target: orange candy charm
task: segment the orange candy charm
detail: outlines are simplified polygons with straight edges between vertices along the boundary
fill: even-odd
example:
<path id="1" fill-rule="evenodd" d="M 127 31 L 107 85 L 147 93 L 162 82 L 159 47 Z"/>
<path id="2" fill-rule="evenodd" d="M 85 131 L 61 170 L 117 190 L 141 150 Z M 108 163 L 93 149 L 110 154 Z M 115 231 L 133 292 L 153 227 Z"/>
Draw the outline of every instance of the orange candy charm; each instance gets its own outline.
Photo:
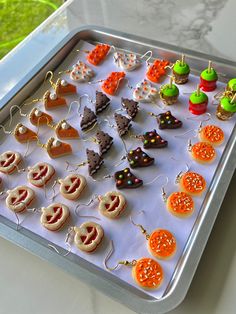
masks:
<path id="1" fill-rule="evenodd" d="M 191 152 L 192 158 L 196 161 L 200 163 L 209 163 L 213 162 L 216 156 L 216 153 L 214 147 L 210 144 L 206 142 L 198 142 L 191 147 Z"/>
<path id="2" fill-rule="evenodd" d="M 162 60 L 156 59 L 149 67 L 147 71 L 146 76 L 150 81 L 156 83 L 159 81 L 160 77 L 166 74 L 166 70 L 165 68 L 168 64 L 169 66 L 169 61 L 165 60 Z"/>
<path id="3" fill-rule="evenodd" d="M 103 83 L 101 87 L 104 92 L 110 95 L 114 95 L 116 92 L 118 88 L 120 82 L 124 77 L 125 79 L 125 73 L 123 72 L 112 72 L 108 77 Z"/>
<path id="4" fill-rule="evenodd" d="M 154 231 L 153 231 L 150 236 L 148 242 L 148 247 L 151 254 L 156 257 L 161 259 L 165 259 L 169 258 L 174 255 L 174 254 L 176 250 L 176 242 L 175 238 L 172 233 L 167 230 L 162 229 L 158 229 Z"/>
<path id="5" fill-rule="evenodd" d="M 221 145 L 224 140 L 224 133 L 222 129 L 214 125 L 208 125 L 200 129 L 199 136 L 200 140 L 209 143 L 213 145 Z"/>
<path id="6" fill-rule="evenodd" d="M 192 214 L 194 210 L 194 202 L 191 196 L 187 194 L 184 192 L 174 192 L 168 197 L 167 202 L 167 209 L 174 215 L 180 217 L 184 217 L 188 216 Z"/>
<path id="7" fill-rule="evenodd" d="M 157 289 L 161 284 L 163 280 L 164 275 L 163 272 L 161 265 L 156 261 L 150 258 L 142 258 L 136 261 L 136 263 L 132 270 L 132 274 L 134 279 L 139 286 L 145 289 Z"/>
<path id="8" fill-rule="evenodd" d="M 93 50 L 88 53 L 87 58 L 88 62 L 96 66 L 100 64 L 104 59 L 108 53 L 110 49 L 110 46 L 105 44 L 98 44 Z"/>
<path id="9" fill-rule="evenodd" d="M 181 190 L 189 194 L 194 195 L 199 195 L 205 190 L 206 186 L 206 182 L 204 178 L 200 174 L 193 172 L 187 172 L 183 174 L 180 179 L 180 186 Z"/>

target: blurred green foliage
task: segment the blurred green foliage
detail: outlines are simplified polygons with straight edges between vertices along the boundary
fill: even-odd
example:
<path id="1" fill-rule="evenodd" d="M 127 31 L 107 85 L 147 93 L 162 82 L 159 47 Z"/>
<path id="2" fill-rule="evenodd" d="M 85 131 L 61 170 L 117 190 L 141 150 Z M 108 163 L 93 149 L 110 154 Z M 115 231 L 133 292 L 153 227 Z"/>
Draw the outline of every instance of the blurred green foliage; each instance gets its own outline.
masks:
<path id="1" fill-rule="evenodd" d="M 0 59 L 5 55 L 13 48 L 22 40 L 41 23 L 60 6 L 63 2 L 63 0 L 0 0 Z"/>

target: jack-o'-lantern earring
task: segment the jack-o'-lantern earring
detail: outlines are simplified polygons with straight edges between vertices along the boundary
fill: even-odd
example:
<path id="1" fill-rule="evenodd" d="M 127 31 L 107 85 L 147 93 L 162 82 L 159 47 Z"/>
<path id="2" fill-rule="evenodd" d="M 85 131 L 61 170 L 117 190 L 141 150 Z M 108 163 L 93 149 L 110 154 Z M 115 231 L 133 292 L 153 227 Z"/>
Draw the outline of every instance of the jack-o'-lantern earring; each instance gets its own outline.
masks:
<path id="1" fill-rule="evenodd" d="M 111 256 L 114 250 L 113 243 L 113 241 L 111 241 L 111 248 L 104 260 L 104 266 L 107 270 L 112 271 L 116 270 L 119 266 L 123 265 L 124 266 L 132 267 L 132 276 L 134 280 L 137 285 L 144 289 L 149 289 L 153 290 L 158 289 L 163 281 L 164 277 L 164 273 L 162 268 L 160 264 L 155 260 L 151 258 L 147 257 L 145 257 L 138 259 L 139 260 L 134 259 L 131 261 L 125 260 L 119 261 L 115 267 L 109 267 L 108 268 L 107 263 Z"/>
<path id="2" fill-rule="evenodd" d="M 168 259 L 172 257 L 175 254 L 176 250 L 176 240 L 173 234 L 169 231 L 168 230 L 159 228 L 154 230 L 151 234 L 148 234 L 147 232 L 141 224 L 136 224 L 133 220 L 131 216 L 130 215 L 130 220 L 132 224 L 140 229 L 142 233 L 145 237 L 148 242 L 148 249 L 151 254 L 155 257 L 159 259 Z"/>

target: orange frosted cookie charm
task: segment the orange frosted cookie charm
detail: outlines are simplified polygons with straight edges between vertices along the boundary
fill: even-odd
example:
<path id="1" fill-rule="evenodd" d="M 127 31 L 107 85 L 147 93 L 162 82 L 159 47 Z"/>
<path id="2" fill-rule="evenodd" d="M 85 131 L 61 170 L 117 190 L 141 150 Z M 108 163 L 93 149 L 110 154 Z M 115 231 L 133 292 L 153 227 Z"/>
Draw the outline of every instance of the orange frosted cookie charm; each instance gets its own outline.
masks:
<path id="1" fill-rule="evenodd" d="M 132 270 L 132 274 L 135 281 L 141 288 L 148 289 L 158 289 L 161 284 L 163 280 L 164 275 L 163 272 L 161 265 L 156 261 L 150 258 L 141 258 L 135 262 Z"/>
<path id="2" fill-rule="evenodd" d="M 116 92 L 119 86 L 121 80 L 125 78 L 125 73 L 123 72 L 112 72 L 102 84 L 102 86 L 101 87 L 104 92 L 110 95 L 114 95 Z"/>
<path id="3" fill-rule="evenodd" d="M 17 170 L 18 166 L 22 160 L 22 157 L 20 153 L 12 151 L 6 151 L 0 155 L 0 172 L 6 174 L 10 174 Z"/>
<path id="4" fill-rule="evenodd" d="M 151 81 L 151 82 L 158 83 L 160 78 L 167 73 L 165 68 L 169 65 L 169 61 L 165 60 L 161 60 L 157 59 L 153 62 L 154 63 L 149 65 L 146 75 L 147 79 Z"/>
<path id="5" fill-rule="evenodd" d="M 74 94 L 77 93 L 76 86 L 72 84 L 70 84 L 67 80 L 59 78 L 56 83 L 55 86 L 55 92 L 56 94 L 61 96 L 62 95 Z"/>
<path id="6" fill-rule="evenodd" d="M 181 190 L 191 195 L 196 195 L 194 196 L 200 195 L 205 191 L 206 187 L 206 182 L 202 175 L 199 174 L 194 172 L 187 172 L 183 174 L 182 174 L 178 180 L 179 184 Z"/>
<path id="7" fill-rule="evenodd" d="M 199 137 L 201 141 L 209 143 L 213 145 L 220 145 L 223 143 L 224 139 L 224 133 L 222 129 L 217 126 L 213 125 L 207 125 L 203 127 L 201 127 L 199 133 Z"/>
<path id="8" fill-rule="evenodd" d="M 60 97 L 54 92 L 46 91 L 43 97 L 43 102 L 46 110 L 52 110 L 56 108 L 63 107 L 67 105 L 66 102 L 65 98 L 61 97 Z"/>
<path id="9" fill-rule="evenodd" d="M 36 108 L 33 108 L 30 113 L 29 115 L 29 119 L 32 125 L 33 124 L 35 126 L 43 125 L 52 123 L 53 119 L 50 115 Z"/>
<path id="10" fill-rule="evenodd" d="M 194 209 L 194 202 L 191 196 L 184 192 L 173 192 L 167 199 L 167 203 L 166 203 L 168 211 L 172 214 L 178 217 L 187 217 L 191 215 L 193 213 Z"/>
<path id="11" fill-rule="evenodd" d="M 157 229 L 153 231 L 149 237 L 148 242 L 148 248 L 151 254 L 156 257 L 160 259 L 167 259 L 171 257 L 175 254 L 176 248 L 176 242 L 175 238 L 171 232 L 167 230 L 163 229 Z"/>
<path id="12" fill-rule="evenodd" d="M 213 162 L 216 156 L 216 153 L 214 148 L 210 143 L 204 142 L 199 142 L 193 145 L 191 143 L 189 146 L 189 151 L 191 155 L 194 160 L 200 163 L 209 163 Z"/>
<path id="13" fill-rule="evenodd" d="M 37 141 L 38 137 L 36 133 L 24 125 L 20 123 L 18 123 L 15 128 L 13 133 L 15 137 L 15 138 L 18 142 L 23 143 L 34 141 Z"/>
<path id="14" fill-rule="evenodd" d="M 45 147 L 49 156 L 54 159 L 55 158 L 56 158 L 71 154 L 72 153 L 72 149 L 70 144 L 62 142 L 52 137 L 47 141 Z"/>
<path id="15" fill-rule="evenodd" d="M 41 219 L 40 220 L 42 225 L 47 229 L 51 231 L 57 231 L 61 229 L 65 224 L 70 215 L 70 213 L 69 209 L 66 205 L 59 203 L 55 203 L 53 204 L 52 204 L 47 207 L 42 207 L 41 211 L 42 211 Z"/>
<path id="16" fill-rule="evenodd" d="M 55 131 L 57 135 L 58 138 L 61 139 L 65 140 L 68 139 L 77 139 L 79 138 L 79 134 L 77 130 L 73 127 L 65 120 L 61 120 L 55 127 Z"/>
<path id="17" fill-rule="evenodd" d="M 105 58 L 110 50 L 110 46 L 105 44 L 97 44 L 95 48 L 88 53 L 87 58 L 88 62 L 96 66 L 100 64 Z"/>

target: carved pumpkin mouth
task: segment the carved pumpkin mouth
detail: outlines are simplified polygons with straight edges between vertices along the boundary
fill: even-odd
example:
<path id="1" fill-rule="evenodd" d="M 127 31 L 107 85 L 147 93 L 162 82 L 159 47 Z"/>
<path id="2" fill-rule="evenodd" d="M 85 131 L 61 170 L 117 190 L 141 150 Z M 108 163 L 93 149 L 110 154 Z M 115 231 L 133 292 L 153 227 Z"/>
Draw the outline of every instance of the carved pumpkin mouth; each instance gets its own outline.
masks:
<path id="1" fill-rule="evenodd" d="M 73 193 L 79 188 L 81 184 L 81 180 L 80 179 L 75 177 L 76 178 L 71 178 L 72 185 L 68 186 L 70 185 L 66 185 L 65 188 L 68 193 Z"/>
<path id="2" fill-rule="evenodd" d="M 16 157 L 15 154 L 7 154 L 7 160 L 2 160 L 0 164 L 1 164 L 2 167 L 7 167 L 12 164 L 15 160 Z"/>
<path id="3" fill-rule="evenodd" d="M 96 229 L 97 228 L 91 227 L 86 227 L 86 229 L 89 234 L 88 236 L 81 236 L 81 241 L 85 244 L 83 245 L 88 245 L 92 243 L 97 237 L 98 233 Z"/>
<path id="4" fill-rule="evenodd" d="M 40 180 L 45 177 L 47 176 L 48 172 L 48 167 L 46 166 L 39 166 L 39 170 L 41 171 L 33 173 L 33 175 L 32 175 L 34 180 Z"/>
<path id="5" fill-rule="evenodd" d="M 119 207 L 120 203 L 120 200 L 118 196 L 116 196 L 112 195 L 111 198 L 112 203 L 110 204 L 106 203 L 105 206 L 105 207 L 109 213 L 110 212 L 114 211 Z"/>
<path id="6" fill-rule="evenodd" d="M 55 223 L 62 218 L 63 212 L 62 207 L 54 207 L 53 209 L 54 215 L 47 215 L 46 217 L 47 221 L 49 224 L 53 224 Z"/>
<path id="7" fill-rule="evenodd" d="M 19 190 L 19 195 L 18 199 L 17 197 L 12 197 L 11 200 L 12 205 L 17 205 L 24 201 L 24 199 L 25 201 L 28 195 L 28 191 L 24 190 Z"/>

